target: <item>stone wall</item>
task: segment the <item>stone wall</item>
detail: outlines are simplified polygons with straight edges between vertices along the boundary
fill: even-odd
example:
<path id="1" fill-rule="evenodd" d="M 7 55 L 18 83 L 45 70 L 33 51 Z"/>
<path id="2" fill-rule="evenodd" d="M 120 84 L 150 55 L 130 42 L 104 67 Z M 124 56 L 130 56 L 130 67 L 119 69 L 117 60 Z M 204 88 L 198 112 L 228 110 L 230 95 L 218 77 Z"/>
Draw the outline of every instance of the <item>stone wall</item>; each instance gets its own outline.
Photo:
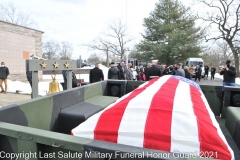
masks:
<path id="1" fill-rule="evenodd" d="M 31 54 L 38 56 L 38 57 L 42 57 L 42 36 L 43 32 L 33 29 L 21 26 L 6 22 L 2 21 L 0 21 L 0 61 L 6 62 L 5 63 L 5 64 L 9 69 L 10 72 L 9 79 L 14 80 L 22 80 L 26 75 L 26 68 L 25 63 L 26 59 L 29 59 Z M 42 72 L 39 72 L 39 78 L 42 79 Z"/>

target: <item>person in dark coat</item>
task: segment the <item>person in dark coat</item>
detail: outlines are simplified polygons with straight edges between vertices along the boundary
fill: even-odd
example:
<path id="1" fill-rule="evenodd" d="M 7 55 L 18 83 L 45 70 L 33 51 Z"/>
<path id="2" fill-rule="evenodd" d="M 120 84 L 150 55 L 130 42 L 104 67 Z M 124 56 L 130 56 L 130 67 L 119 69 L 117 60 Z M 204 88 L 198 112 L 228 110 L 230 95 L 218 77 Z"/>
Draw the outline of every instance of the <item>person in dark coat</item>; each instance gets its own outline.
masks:
<path id="1" fill-rule="evenodd" d="M 62 73 L 62 74 L 64 81 L 63 90 L 66 90 L 67 88 L 67 70 L 63 70 Z"/>
<path id="2" fill-rule="evenodd" d="M 170 70 L 168 66 L 165 66 L 165 68 L 162 73 L 162 75 L 169 75 L 169 72 Z"/>
<path id="3" fill-rule="evenodd" d="M 224 86 L 235 86 L 236 70 L 236 68 L 232 66 L 232 64 L 230 60 L 227 60 L 226 64 L 227 66 L 221 69 L 223 70 L 220 73 L 220 75 L 223 75 L 223 88 L 222 88 L 224 91 Z"/>
<path id="4" fill-rule="evenodd" d="M 145 67 L 144 72 L 146 76 L 146 82 L 148 80 L 147 76 L 148 78 L 148 69 L 153 65 L 150 63 L 148 63 L 146 69 Z"/>
<path id="5" fill-rule="evenodd" d="M 27 80 L 28 80 L 31 87 L 31 91 L 32 89 L 32 71 L 26 71 Z M 32 91 L 31 94 L 31 98 L 33 98 L 32 95 Z"/>
<path id="6" fill-rule="evenodd" d="M 205 73 L 204 72 L 204 77 L 205 79 L 205 75 L 207 80 L 208 78 L 209 66 L 208 68 L 207 64 L 204 69 Z"/>
<path id="7" fill-rule="evenodd" d="M 27 80 L 28 80 L 31 87 L 32 89 L 32 71 L 26 71 Z"/>
<path id="8" fill-rule="evenodd" d="M 77 80 L 75 73 L 72 72 L 72 88 L 74 88 L 80 86 L 80 85 Z M 63 70 L 62 73 L 64 80 L 63 90 L 67 90 L 67 70 Z"/>
<path id="9" fill-rule="evenodd" d="M 152 60 L 152 68 L 151 66 L 148 70 L 147 80 L 151 80 L 153 78 L 160 77 L 161 75 L 161 73 L 160 68 L 158 68 L 156 67 L 158 60 Z"/>
<path id="10" fill-rule="evenodd" d="M 119 63 L 119 65 L 117 67 L 119 71 L 120 76 L 119 79 L 121 80 L 125 80 L 125 73 L 124 62 L 123 62 Z"/>
<path id="11" fill-rule="evenodd" d="M 76 76 L 74 72 L 72 72 L 72 88 L 74 88 L 80 86 L 80 85 L 77 80 Z"/>
<path id="12" fill-rule="evenodd" d="M 90 70 L 89 79 L 90 83 L 92 83 L 102 81 L 104 80 L 104 76 L 102 71 L 103 70 L 99 69 L 99 65 L 100 64 L 96 63 L 95 66 L 96 67 Z"/>
<path id="13" fill-rule="evenodd" d="M 195 81 L 198 79 L 200 83 L 201 71 L 202 73 L 201 66 L 200 68 L 198 64 L 195 69 Z"/>
<path id="14" fill-rule="evenodd" d="M 191 81 L 191 76 L 189 75 L 191 75 L 189 71 L 187 66 L 185 66 L 184 69 L 185 74 L 185 78 L 190 79 Z"/>
<path id="15" fill-rule="evenodd" d="M 169 69 L 169 75 L 175 75 L 175 71 L 172 64 L 171 66 L 170 64 Z"/>
<path id="16" fill-rule="evenodd" d="M 176 73 L 178 69 L 177 64 L 174 64 L 173 66 L 172 75 L 176 75 Z"/>
<path id="17" fill-rule="evenodd" d="M 136 77 L 137 81 L 140 81 L 140 71 L 139 66 L 136 66 L 135 68 L 136 74 L 137 72 Z"/>
<path id="18" fill-rule="evenodd" d="M 211 80 L 214 80 L 214 76 L 216 71 L 216 68 L 212 66 L 211 69 Z"/>
<path id="19" fill-rule="evenodd" d="M 111 67 L 108 72 L 108 79 L 116 79 L 116 80 L 120 79 L 120 73 L 117 67 L 115 67 L 115 63 L 113 61 L 110 65 Z"/>
<path id="20" fill-rule="evenodd" d="M 164 70 L 162 75 L 175 75 L 175 73 L 172 65 L 168 66 L 166 66 Z"/>
<path id="21" fill-rule="evenodd" d="M 2 94 L 4 92 L 6 95 L 7 91 L 7 78 L 9 74 L 9 70 L 8 67 L 6 67 L 4 62 L 1 62 L 0 71 L 0 86 Z M 2 83 L 4 83 L 5 87 L 5 91 L 3 88 Z"/>

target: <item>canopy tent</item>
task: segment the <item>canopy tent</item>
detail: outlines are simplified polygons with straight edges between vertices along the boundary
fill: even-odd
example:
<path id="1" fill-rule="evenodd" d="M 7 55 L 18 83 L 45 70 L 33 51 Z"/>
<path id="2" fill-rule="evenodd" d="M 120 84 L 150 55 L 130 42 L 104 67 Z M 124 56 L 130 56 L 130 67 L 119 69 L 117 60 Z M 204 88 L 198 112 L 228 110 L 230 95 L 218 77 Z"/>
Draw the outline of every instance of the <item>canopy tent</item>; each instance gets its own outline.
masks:
<path id="1" fill-rule="evenodd" d="M 133 91 L 120 98 L 114 103 L 110 105 L 102 111 L 94 115 L 71 131 L 71 135 L 82 137 L 105 141 L 122 144 L 171 152 L 177 151 L 183 153 L 195 153 L 199 156 L 222 159 L 227 160 L 234 159 L 234 155 L 232 150 L 229 146 L 211 110 L 207 101 L 198 84 L 192 81 L 179 76 L 174 76 L 168 75 L 159 78 L 155 78 L 143 84 Z"/>

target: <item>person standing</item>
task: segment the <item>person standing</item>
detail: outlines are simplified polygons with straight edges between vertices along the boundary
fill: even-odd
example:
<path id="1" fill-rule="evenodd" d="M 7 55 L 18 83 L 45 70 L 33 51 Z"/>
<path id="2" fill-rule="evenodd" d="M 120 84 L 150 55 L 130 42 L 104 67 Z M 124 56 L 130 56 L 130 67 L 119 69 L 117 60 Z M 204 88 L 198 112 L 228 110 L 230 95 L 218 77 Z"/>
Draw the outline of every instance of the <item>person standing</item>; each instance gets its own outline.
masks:
<path id="1" fill-rule="evenodd" d="M 72 72 L 72 88 L 79 87 L 80 85 L 80 83 L 78 83 L 76 76 L 74 72 Z"/>
<path id="2" fill-rule="evenodd" d="M 147 79 L 147 80 L 151 80 L 153 78 L 160 77 L 161 75 L 160 67 L 159 69 L 157 66 L 157 64 L 158 60 L 152 60 L 152 67 L 149 68 L 147 72 L 148 72 Z"/>
<path id="3" fill-rule="evenodd" d="M 204 74 L 204 80 L 206 75 L 206 79 L 208 79 L 209 66 L 208 68 L 207 64 L 204 69 L 205 73 Z"/>
<path id="4" fill-rule="evenodd" d="M 191 79 L 190 73 L 188 67 L 188 66 L 185 66 L 184 69 L 185 74 L 185 78 L 192 80 Z"/>
<path id="5" fill-rule="evenodd" d="M 139 77 L 141 81 L 145 81 L 146 79 L 146 77 L 144 71 L 144 67 L 142 66 L 141 65 L 140 70 Z"/>
<path id="6" fill-rule="evenodd" d="M 162 65 L 159 66 L 161 73 L 161 75 L 165 75 L 163 73 L 165 69 L 167 66 L 162 64 Z"/>
<path id="7" fill-rule="evenodd" d="M 27 80 L 28 80 L 31 87 L 31 98 L 33 98 L 32 95 L 32 71 L 26 71 Z"/>
<path id="8" fill-rule="evenodd" d="M 68 74 L 67 70 L 63 70 L 62 73 L 64 80 L 63 90 L 67 90 L 68 75 Z M 76 76 L 74 72 L 72 72 L 72 88 L 74 88 L 80 86 L 80 83 L 78 83 Z"/>
<path id="9" fill-rule="evenodd" d="M 139 81 L 140 79 L 140 71 L 139 66 L 135 66 L 136 76 L 136 80 Z"/>
<path id="10" fill-rule="evenodd" d="M 176 76 L 180 76 L 185 77 L 185 73 L 183 69 L 182 69 L 180 64 L 177 64 L 176 66 L 176 70 L 177 69 L 175 74 Z"/>
<path id="11" fill-rule="evenodd" d="M 151 66 L 153 64 L 149 63 L 148 62 L 146 69 L 145 67 L 144 71 L 146 78 L 146 82 L 147 80 L 148 74 L 148 70 Z"/>
<path id="12" fill-rule="evenodd" d="M 173 66 L 173 70 L 172 75 L 175 75 L 177 70 L 178 69 L 177 64 L 174 64 Z"/>
<path id="13" fill-rule="evenodd" d="M 195 81 L 198 79 L 200 83 L 201 71 L 201 66 L 200 68 L 198 64 L 195 69 Z"/>
<path id="14" fill-rule="evenodd" d="M 96 82 L 103 81 L 104 80 L 104 76 L 102 71 L 103 70 L 99 69 L 99 64 L 97 63 L 96 62 L 95 66 L 96 67 L 90 70 L 89 79 L 90 83 L 95 83 Z"/>
<path id="15" fill-rule="evenodd" d="M 2 91 L 1 90 L 2 94 L 4 92 L 6 95 L 7 91 L 7 86 L 8 88 L 7 83 L 7 78 L 9 74 L 9 70 L 8 67 L 6 67 L 4 62 L 1 62 L 0 73 L 0 87 Z M 5 90 L 4 90 L 2 85 L 4 82 L 5 88 Z"/>
<path id="16" fill-rule="evenodd" d="M 63 90 L 67 90 L 67 70 L 62 70 L 62 74 L 64 82 L 63 86 Z"/>
<path id="17" fill-rule="evenodd" d="M 120 78 L 119 76 L 120 80 L 125 80 L 125 75 L 124 62 L 123 62 L 119 63 L 119 65 L 117 67 L 120 73 Z"/>
<path id="18" fill-rule="evenodd" d="M 188 70 L 189 70 L 190 76 L 191 80 L 192 78 L 192 76 L 194 72 L 194 67 L 195 66 L 191 65 Z"/>
<path id="19" fill-rule="evenodd" d="M 171 66 L 170 64 L 169 69 L 169 75 L 175 75 L 175 71 L 172 64 Z"/>
<path id="20" fill-rule="evenodd" d="M 27 80 L 28 80 L 32 90 L 32 71 L 26 71 Z"/>
<path id="21" fill-rule="evenodd" d="M 112 61 L 110 65 L 111 67 L 108 72 L 108 79 L 116 79 L 116 80 L 120 79 L 120 73 L 117 67 L 113 66 L 116 64 L 113 62 Z"/>
<path id="22" fill-rule="evenodd" d="M 222 69 L 220 73 L 220 75 L 223 75 L 223 88 L 222 88 L 224 91 L 224 86 L 235 86 L 236 69 L 236 68 L 232 66 L 232 64 L 230 60 L 227 60 L 226 63 L 227 66 L 223 68 Z"/>
<path id="23" fill-rule="evenodd" d="M 214 76 L 216 71 L 216 68 L 212 66 L 211 69 L 211 80 L 214 80 Z"/>
<path id="24" fill-rule="evenodd" d="M 132 64 L 130 63 L 128 63 L 128 68 L 126 70 L 126 80 L 133 80 L 133 74 L 131 68 Z"/>
<path id="25" fill-rule="evenodd" d="M 166 64 L 164 71 L 163 69 L 162 75 L 170 75 L 170 70 L 168 66 Z"/>

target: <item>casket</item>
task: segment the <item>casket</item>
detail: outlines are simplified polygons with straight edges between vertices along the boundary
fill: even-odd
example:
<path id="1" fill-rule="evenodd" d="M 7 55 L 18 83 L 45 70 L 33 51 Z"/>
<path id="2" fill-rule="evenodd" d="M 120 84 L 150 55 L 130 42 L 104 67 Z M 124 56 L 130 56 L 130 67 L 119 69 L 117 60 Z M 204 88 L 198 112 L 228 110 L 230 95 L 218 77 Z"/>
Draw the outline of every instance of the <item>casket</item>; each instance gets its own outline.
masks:
<path id="1" fill-rule="evenodd" d="M 143 84 L 133 91 L 120 98 L 114 103 L 110 105 L 102 111 L 94 115 L 71 131 L 71 135 L 93 139 L 134 146 L 153 149 L 170 152 L 191 153 L 196 153 L 198 157 L 214 158 L 228 160 L 234 159 L 234 155 L 223 134 L 207 101 L 198 84 L 192 81 L 179 76 L 166 75 L 159 78 L 155 78 Z"/>

